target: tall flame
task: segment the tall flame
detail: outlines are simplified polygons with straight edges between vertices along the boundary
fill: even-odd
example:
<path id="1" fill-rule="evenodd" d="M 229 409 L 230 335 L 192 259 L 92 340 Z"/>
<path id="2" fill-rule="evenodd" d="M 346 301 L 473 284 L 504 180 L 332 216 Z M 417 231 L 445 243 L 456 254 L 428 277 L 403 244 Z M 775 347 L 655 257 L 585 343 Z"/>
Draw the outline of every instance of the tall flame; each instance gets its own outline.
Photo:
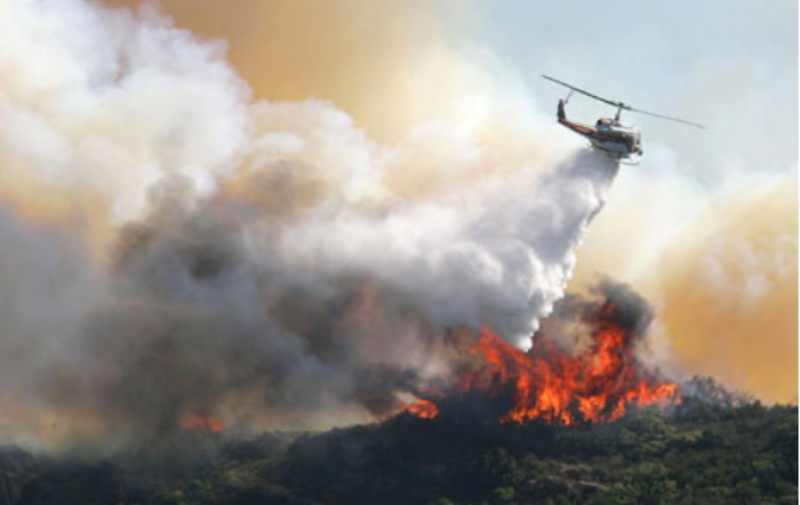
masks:
<path id="1" fill-rule="evenodd" d="M 499 396 L 512 387 L 512 406 L 502 420 L 520 424 L 535 419 L 570 425 L 578 421 L 593 423 L 614 420 L 622 416 L 628 404 L 645 405 L 654 404 L 665 405 L 679 400 L 677 385 L 660 381 L 650 374 L 637 370 L 633 358 L 633 347 L 627 343 L 620 328 L 604 325 L 595 335 L 594 343 L 580 355 L 570 356 L 546 335 L 538 335 L 531 351 L 527 354 L 509 345 L 488 327 L 484 326 L 479 341 L 469 352 L 482 356 L 487 366 L 473 373 L 467 373 L 461 379 L 460 387 L 462 392 L 479 390 L 491 397 Z"/>
<path id="2" fill-rule="evenodd" d="M 654 404 L 662 407 L 681 402 L 677 385 L 663 379 L 637 362 L 634 338 L 610 315 L 615 307 L 608 302 L 592 322 L 591 343 L 582 351 L 573 355 L 567 352 L 545 333 L 537 334 L 531 350 L 526 353 L 508 344 L 485 324 L 476 343 L 468 352 L 480 363 L 463 371 L 458 378 L 458 396 L 477 395 L 485 398 L 507 400 L 508 405 L 499 421 L 508 423 L 522 424 L 535 420 L 564 425 L 613 421 L 624 415 L 629 405 L 645 406 Z M 439 415 L 439 407 L 430 400 L 417 400 L 402 409 L 418 417 L 429 419 Z"/>

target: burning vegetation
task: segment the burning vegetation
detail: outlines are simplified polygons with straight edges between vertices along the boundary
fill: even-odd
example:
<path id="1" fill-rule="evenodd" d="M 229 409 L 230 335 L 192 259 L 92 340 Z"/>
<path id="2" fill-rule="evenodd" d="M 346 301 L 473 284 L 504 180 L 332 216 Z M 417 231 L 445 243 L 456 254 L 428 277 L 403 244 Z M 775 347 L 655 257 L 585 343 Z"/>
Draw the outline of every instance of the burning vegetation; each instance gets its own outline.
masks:
<path id="1" fill-rule="evenodd" d="M 181 420 L 180 425 L 184 430 L 195 431 L 205 433 L 218 433 L 223 432 L 225 427 L 223 422 L 219 419 L 213 416 L 207 415 L 192 415 Z"/>
<path id="2" fill-rule="evenodd" d="M 588 302 L 574 295 L 559 303 L 554 314 L 543 322 L 543 328 L 534 336 L 532 348 L 527 352 L 510 345 L 488 326 L 484 325 L 457 376 L 457 383 L 446 396 L 434 392 L 426 399 L 415 400 L 402 409 L 419 418 L 430 419 L 440 414 L 439 400 L 448 405 L 484 401 L 501 406 L 491 410 L 503 423 L 524 424 L 535 420 L 552 424 L 567 425 L 597 423 L 619 419 L 630 405 L 640 406 L 655 405 L 663 407 L 681 402 L 678 385 L 662 377 L 658 370 L 647 365 L 638 355 L 644 344 L 643 340 L 652 317 L 645 301 L 623 286 L 603 283 L 597 289 L 601 296 L 599 300 Z"/>

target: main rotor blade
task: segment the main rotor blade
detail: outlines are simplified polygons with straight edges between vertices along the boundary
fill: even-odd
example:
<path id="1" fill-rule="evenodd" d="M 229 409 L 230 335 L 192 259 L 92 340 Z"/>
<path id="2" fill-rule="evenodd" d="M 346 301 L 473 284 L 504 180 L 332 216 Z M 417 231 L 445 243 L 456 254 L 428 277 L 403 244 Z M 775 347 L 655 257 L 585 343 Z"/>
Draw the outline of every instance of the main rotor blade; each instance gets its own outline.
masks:
<path id="1" fill-rule="evenodd" d="M 546 79 L 568 88 L 574 91 L 582 94 L 615 107 L 663 119 L 677 122 L 702 129 L 705 129 L 705 126 L 700 124 L 678 118 L 677 118 L 655 113 L 632 107 L 619 101 L 615 101 L 604 98 L 544 74 L 540 75 Z"/>
<path id="2" fill-rule="evenodd" d="M 635 108 L 629 106 L 628 110 L 639 113 L 667 120 L 669 120 L 696 127 L 702 129 L 707 128 L 703 125 L 685 120 L 678 118 L 668 116 L 650 112 Z"/>
<path id="3" fill-rule="evenodd" d="M 546 79 L 561 85 L 597 100 L 616 107 L 621 107 L 624 109 L 630 109 L 630 107 L 622 103 L 622 102 L 610 100 L 599 96 L 556 79 L 543 74 L 541 76 Z"/>

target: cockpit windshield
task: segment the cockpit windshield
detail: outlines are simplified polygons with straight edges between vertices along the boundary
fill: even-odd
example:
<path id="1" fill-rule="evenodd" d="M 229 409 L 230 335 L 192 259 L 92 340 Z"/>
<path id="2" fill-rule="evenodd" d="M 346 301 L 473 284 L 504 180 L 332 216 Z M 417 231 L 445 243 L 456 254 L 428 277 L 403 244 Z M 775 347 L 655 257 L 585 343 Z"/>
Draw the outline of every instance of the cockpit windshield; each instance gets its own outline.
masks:
<path id="1" fill-rule="evenodd" d="M 599 118 L 596 123 L 596 127 L 600 130 L 609 130 L 611 127 L 613 123 L 611 119 L 609 118 Z"/>

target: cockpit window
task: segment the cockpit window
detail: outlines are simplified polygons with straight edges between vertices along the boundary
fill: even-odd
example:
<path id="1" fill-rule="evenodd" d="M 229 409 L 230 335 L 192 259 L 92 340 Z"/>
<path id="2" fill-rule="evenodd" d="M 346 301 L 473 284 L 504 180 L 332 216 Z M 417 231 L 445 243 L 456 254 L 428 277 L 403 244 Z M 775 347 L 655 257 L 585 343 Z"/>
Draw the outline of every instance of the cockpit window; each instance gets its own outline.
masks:
<path id="1" fill-rule="evenodd" d="M 612 122 L 609 118 L 601 118 L 597 120 L 596 125 L 599 129 L 606 130 L 610 129 Z"/>

